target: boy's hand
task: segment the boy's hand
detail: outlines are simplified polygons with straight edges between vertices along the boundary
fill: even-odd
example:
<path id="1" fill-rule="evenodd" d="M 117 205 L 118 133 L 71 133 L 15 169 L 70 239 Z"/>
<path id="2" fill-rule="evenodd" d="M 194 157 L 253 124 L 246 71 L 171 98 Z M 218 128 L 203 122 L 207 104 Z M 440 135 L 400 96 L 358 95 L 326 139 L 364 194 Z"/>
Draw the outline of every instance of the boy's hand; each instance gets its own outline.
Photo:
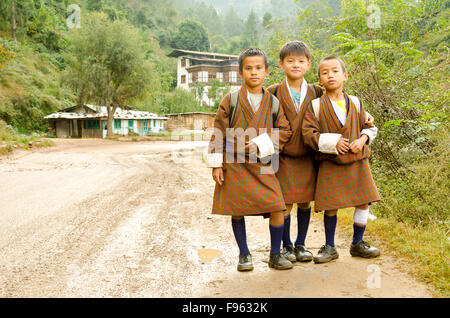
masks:
<path id="1" fill-rule="evenodd" d="M 368 140 L 368 136 L 364 134 L 358 139 L 350 143 L 349 147 L 352 152 L 353 153 L 357 153 L 361 151 L 362 151 L 363 147 L 366 143 Z"/>
<path id="2" fill-rule="evenodd" d="M 224 177 L 223 170 L 220 166 L 219 168 L 213 168 L 212 173 L 213 180 L 221 186 L 224 180 Z"/>
<path id="3" fill-rule="evenodd" d="M 349 148 L 349 139 L 341 137 L 336 145 L 336 148 L 339 153 L 339 154 L 343 154 L 348 152 Z"/>
<path id="4" fill-rule="evenodd" d="M 249 155 L 250 156 L 257 156 L 257 153 L 258 149 L 256 144 L 252 142 L 246 142 L 245 149 L 245 153 Z"/>
<path id="5" fill-rule="evenodd" d="M 374 127 L 374 118 L 373 116 L 366 112 L 365 115 L 366 115 L 365 122 L 364 124 L 368 126 L 369 127 Z"/>

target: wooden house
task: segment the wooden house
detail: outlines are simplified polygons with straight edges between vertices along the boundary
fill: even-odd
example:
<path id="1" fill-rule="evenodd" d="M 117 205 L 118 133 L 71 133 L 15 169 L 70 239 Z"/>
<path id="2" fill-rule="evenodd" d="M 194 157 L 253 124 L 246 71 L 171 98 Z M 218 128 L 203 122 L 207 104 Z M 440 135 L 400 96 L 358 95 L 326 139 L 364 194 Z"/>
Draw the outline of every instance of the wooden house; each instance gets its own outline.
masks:
<path id="1" fill-rule="evenodd" d="M 86 104 L 71 107 L 43 117 L 49 121 L 50 127 L 58 138 L 105 138 L 107 134 L 107 108 L 104 106 L 98 106 Z M 117 108 L 114 115 L 113 126 L 113 133 L 119 135 L 127 135 L 133 133 L 139 135 L 145 135 L 166 131 L 166 122 L 169 117 L 160 116 L 156 114 L 148 112 Z"/>

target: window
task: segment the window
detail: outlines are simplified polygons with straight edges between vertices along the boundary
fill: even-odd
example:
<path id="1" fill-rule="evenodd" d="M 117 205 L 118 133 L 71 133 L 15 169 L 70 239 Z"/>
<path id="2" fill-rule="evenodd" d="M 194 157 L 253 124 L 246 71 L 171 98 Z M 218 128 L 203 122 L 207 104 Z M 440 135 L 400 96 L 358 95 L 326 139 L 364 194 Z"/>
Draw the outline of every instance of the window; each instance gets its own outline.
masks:
<path id="1" fill-rule="evenodd" d="M 116 120 L 118 119 L 114 120 L 114 129 L 121 129 L 121 120 Z"/>
<path id="2" fill-rule="evenodd" d="M 186 75 L 181 75 L 181 84 L 185 84 L 186 82 Z"/>
<path id="3" fill-rule="evenodd" d="M 187 59 L 183 58 L 181 60 L 181 67 L 185 67 L 186 65 L 186 60 Z"/>
<path id="4" fill-rule="evenodd" d="M 192 73 L 188 73 L 188 82 L 191 83 L 193 82 L 193 74 Z"/>
<path id="5" fill-rule="evenodd" d="M 128 120 L 128 129 L 132 131 L 134 130 L 134 127 L 133 120 Z"/>
<path id="6" fill-rule="evenodd" d="M 229 82 L 233 83 L 237 82 L 237 72 L 235 71 L 230 71 L 229 74 Z"/>
<path id="7" fill-rule="evenodd" d="M 206 82 L 204 83 L 208 82 L 208 72 L 206 71 L 199 71 L 198 74 L 198 82 Z"/>
<path id="8" fill-rule="evenodd" d="M 92 129 L 96 130 L 100 129 L 100 124 L 99 120 L 88 120 L 84 122 L 86 123 L 85 124 L 84 128 L 87 129 Z"/>
<path id="9" fill-rule="evenodd" d="M 212 82 L 210 81 L 216 78 L 216 74 L 212 73 L 214 72 L 209 72 L 208 79 L 209 82 Z"/>
<path id="10" fill-rule="evenodd" d="M 143 128 L 145 129 L 142 129 L 146 132 L 148 132 L 148 120 L 144 120 L 143 123 Z"/>
<path id="11" fill-rule="evenodd" d="M 221 72 L 217 72 L 216 74 L 216 78 L 221 82 L 223 82 L 223 73 Z"/>

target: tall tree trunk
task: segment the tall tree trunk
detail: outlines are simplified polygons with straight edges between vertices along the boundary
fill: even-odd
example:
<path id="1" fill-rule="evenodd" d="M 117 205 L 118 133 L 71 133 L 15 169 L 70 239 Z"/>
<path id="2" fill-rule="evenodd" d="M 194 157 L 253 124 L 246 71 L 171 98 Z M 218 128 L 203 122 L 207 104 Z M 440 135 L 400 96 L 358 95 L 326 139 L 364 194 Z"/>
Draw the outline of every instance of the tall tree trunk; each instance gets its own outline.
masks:
<path id="1" fill-rule="evenodd" d="M 13 1 L 11 1 L 11 20 L 12 32 L 12 36 L 15 42 L 17 40 L 16 37 L 16 11 L 15 2 Z"/>
<path id="2" fill-rule="evenodd" d="M 114 114 L 118 106 L 119 105 L 109 105 L 111 106 L 107 106 L 108 117 L 107 126 L 107 135 L 108 137 L 112 137 L 113 135 L 113 128 Z"/>

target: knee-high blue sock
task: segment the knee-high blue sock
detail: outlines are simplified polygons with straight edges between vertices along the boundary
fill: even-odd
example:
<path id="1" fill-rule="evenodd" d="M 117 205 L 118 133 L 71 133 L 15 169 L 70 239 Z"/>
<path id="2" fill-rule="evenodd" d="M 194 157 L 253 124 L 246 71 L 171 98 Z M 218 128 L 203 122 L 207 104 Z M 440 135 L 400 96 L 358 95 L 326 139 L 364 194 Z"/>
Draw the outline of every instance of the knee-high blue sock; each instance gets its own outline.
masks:
<path id="1" fill-rule="evenodd" d="M 271 247 L 270 254 L 279 254 L 280 252 L 281 241 L 282 239 L 284 228 L 284 224 L 279 226 L 269 225 L 270 234 L 271 240 Z"/>
<path id="2" fill-rule="evenodd" d="M 311 209 L 312 208 L 304 209 L 297 208 L 298 233 L 297 238 L 295 243 L 296 247 L 298 245 L 305 245 L 305 241 L 310 221 Z"/>
<path id="3" fill-rule="evenodd" d="M 329 245 L 334 247 L 334 240 L 335 232 L 337 221 L 337 215 L 331 216 L 324 214 L 324 222 L 326 241 L 326 245 Z"/>
<path id="4" fill-rule="evenodd" d="M 245 255 L 250 254 L 250 252 L 247 245 L 246 233 L 245 220 L 244 218 L 240 219 L 232 219 L 232 226 L 234 235 L 239 248 L 240 252 L 241 255 Z"/>
<path id="5" fill-rule="evenodd" d="M 283 242 L 283 247 L 289 246 L 292 245 L 292 242 L 290 238 L 290 226 L 291 216 L 289 215 L 284 217 L 284 227 L 282 240 Z"/>
<path id="6" fill-rule="evenodd" d="M 366 226 L 359 226 L 355 224 L 353 224 L 353 229 L 354 229 L 353 233 L 353 237 L 352 244 L 355 244 L 361 241 L 362 241 Z"/>

